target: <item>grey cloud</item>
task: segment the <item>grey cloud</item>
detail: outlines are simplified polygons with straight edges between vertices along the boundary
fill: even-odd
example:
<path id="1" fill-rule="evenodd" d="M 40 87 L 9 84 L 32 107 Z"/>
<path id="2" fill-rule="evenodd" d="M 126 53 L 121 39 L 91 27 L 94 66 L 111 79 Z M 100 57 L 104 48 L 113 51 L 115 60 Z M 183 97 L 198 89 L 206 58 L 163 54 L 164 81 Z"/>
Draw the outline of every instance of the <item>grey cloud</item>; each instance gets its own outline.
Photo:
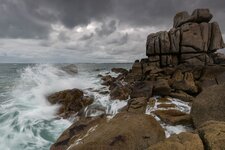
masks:
<path id="1" fill-rule="evenodd" d="M 108 42 L 107 43 L 107 44 L 111 44 L 122 45 L 126 44 L 128 41 L 128 34 L 127 33 L 125 34 L 120 37 L 115 38 L 111 40 Z"/>
<path id="2" fill-rule="evenodd" d="M 114 18 L 120 21 L 121 24 L 128 24 L 135 27 L 148 26 L 162 26 L 171 27 L 174 14 L 178 11 L 186 10 L 190 12 L 195 8 L 202 7 L 210 8 L 216 18 L 213 19 L 221 23 L 221 30 L 225 30 L 225 23 L 224 19 L 225 13 L 225 8 L 223 0 L 190 0 L 186 1 L 176 0 L 108 0 L 38 0 L 0 0 L 0 37 L 7 38 L 47 38 L 51 30 L 51 24 L 61 23 L 66 27 L 70 29 L 79 25 L 86 25 L 92 21 L 103 21 L 107 18 Z M 101 35 L 108 35 L 115 30 L 115 22 L 113 21 L 108 24 L 103 24 L 97 32 Z"/>
<path id="3" fill-rule="evenodd" d="M 115 20 L 111 20 L 111 21 L 107 23 L 106 22 L 102 22 L 104 23 L 98 28 L 95 29 L 97 30 L 95 30 L 98 35 L 101 36 L 109 35 L 113 33 L 115 30 L 116 32 L 116 27 L 117 29 L 116 25 L 116 21 Z"/>
<path id="4" fill-rule="evenodd" d="M 87 34 L 83 35 L 80 39 L 81 41 L 85 41 L 91 39 L 94 35 L 94 33 L 90 33 L 92 34 Z"/>
<path id="5" fill-rule="evenodd" d="M 45 38 L 47 37 L 50 30 L 50 24 L 40 19 L 33 17 L 27 9 L 26 4 L 24 1 L 9 0 L 1 0 L 0 3 L 0 15 L 1 13 L 0 22 L 0 38 L 21 38 L 19 37 L 28 38 Z"/>

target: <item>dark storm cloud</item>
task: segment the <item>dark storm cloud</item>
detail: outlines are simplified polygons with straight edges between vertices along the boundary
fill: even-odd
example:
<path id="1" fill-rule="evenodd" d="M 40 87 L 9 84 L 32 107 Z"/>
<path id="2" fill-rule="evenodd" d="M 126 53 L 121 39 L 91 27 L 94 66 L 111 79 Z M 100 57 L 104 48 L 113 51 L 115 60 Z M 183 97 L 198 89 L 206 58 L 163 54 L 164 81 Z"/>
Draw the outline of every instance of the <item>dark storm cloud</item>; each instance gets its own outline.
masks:
<path id="1" fill-rule="evenodd" d="M 51 25 L 60 22 L 66 27 L 70 29 L 78 25 L 86 25 L 94 20 L 103 21 L 107 18 L 112 18 L 120 21 L 121 24 L 127 24 L 131 26 L 141 27 L 144 26 L 162 26 L 171 27 L 174 14 L 178 11 L 188 10 L 191 14 L 194 8 L 210 8 L 215 17 L 214 20 L 218 21 L 221 25 L 221 29 L 225 31 L 225 23 L 224 19 L 225 13 L 225 2 L 221 0 L 149 0 L 0 0 L 0 38 L 47 38 L 51 30 Z M 103 24 L 96 32 L 100 35 L 108 35 L 116 30 L 115 21 L 111 21 L 110 24 Z"/>

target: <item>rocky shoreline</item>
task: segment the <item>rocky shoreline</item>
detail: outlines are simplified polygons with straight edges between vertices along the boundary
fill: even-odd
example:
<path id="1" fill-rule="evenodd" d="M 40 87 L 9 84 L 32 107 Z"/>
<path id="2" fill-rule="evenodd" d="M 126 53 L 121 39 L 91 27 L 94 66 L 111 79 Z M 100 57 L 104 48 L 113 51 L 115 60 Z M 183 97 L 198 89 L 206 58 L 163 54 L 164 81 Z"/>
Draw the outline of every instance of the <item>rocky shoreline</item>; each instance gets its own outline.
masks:
<path id="1" fill-rule="evenodd" d="M 51 146 L 51 150 L 96 149 L 106 150 L 111 149 L 122 150 L 126 149 L 133 150 L 156 150 L 160 149 L 165 150 L 181 149 L 194 150 L 212 149 L 219 150 L 225 149 L 225 96 L 224 92 L 225 88 L 225 55 L 215 52 L 225 47 L 220 29 L 218 23 L 214 22 L 210 22 L 213 16 L 208 9 L 195 9 L 191 16 L 186 12 L 180 12 L 175 15 L 173 28 L 169 31 L 163 31 L 151 34 L 147 37 L 146 48 L 146 54 L 147 58 L 135 61 L 130 71 L 122 68 L 112 68 L 112 72 L 118 73 L 118 77 L 113 77 L 109 75 L 98 75 L 102 80 L 102 85 L 107 86 L 110 91 L 98 91 L 104 94 L 109 94 L 112 100 L 128 101 L 127 106 L 121 109 L 119 113 L 112 117 L 105 114 L 103 110 L 101 115 L 93 117 L 86 115 L 85 111 L 90 107 L 95 98 L 87 95 L 79 89 L 73 89 L 57 92 L 47 97 L 51 104 L 60 104 L 61 106 L 58 113 L 60 117 L 67 118 L 75 116 L 79 118 L 66 130 L 62 134 L 55 143 Z M 175 126 L 180 125 L 190 128 L 190 131 L 171 135 L 168 139 L 165 130 L 167 125 Z"/>

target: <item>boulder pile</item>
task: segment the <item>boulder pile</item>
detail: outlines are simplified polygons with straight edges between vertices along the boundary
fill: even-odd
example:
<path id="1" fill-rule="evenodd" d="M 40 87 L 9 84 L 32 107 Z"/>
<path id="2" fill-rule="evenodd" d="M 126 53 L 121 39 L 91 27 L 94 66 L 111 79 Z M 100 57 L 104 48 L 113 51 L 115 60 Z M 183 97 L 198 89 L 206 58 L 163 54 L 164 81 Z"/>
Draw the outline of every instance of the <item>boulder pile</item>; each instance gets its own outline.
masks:
<path id="1" fill-rule="evenodd" d="M 169 32 L 165 31 L 162 31 L 155 33 L 150 34 L 147 38 L 146 47 L 146 55 L 148 56 L 149 62 L 165 67 L 168 66 L 175 66 L 181 63 L 187 63 L 197 65 L 208 64 L 213 63 L 213 59 L 209 55 L 219 49 L 224 48 L 224 44 L 219 26 L 217 22 L 209 23 L 213 16 L 208 9 L 197 9 L 190 15 L 186 11 L 176 14 L 174 18 L 174 23 L 173 27 Z"/>

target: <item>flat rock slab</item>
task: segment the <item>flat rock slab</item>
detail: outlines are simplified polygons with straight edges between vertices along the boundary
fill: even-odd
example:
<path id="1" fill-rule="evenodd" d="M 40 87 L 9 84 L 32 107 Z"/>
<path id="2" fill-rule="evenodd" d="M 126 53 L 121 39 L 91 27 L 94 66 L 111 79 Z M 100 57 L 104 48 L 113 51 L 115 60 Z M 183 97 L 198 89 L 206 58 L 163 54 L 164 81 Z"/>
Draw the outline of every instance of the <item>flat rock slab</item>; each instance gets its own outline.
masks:
<path id="1" fill-rule="evenodd" d="M 190 125 L 192 122 L 191 117 L 190 115 L 175 109 L 171 109 L 167 110 L 157 110 L 153 112 L 155 115 L 159 117 L 162 121 L 171 125 Z"/>

